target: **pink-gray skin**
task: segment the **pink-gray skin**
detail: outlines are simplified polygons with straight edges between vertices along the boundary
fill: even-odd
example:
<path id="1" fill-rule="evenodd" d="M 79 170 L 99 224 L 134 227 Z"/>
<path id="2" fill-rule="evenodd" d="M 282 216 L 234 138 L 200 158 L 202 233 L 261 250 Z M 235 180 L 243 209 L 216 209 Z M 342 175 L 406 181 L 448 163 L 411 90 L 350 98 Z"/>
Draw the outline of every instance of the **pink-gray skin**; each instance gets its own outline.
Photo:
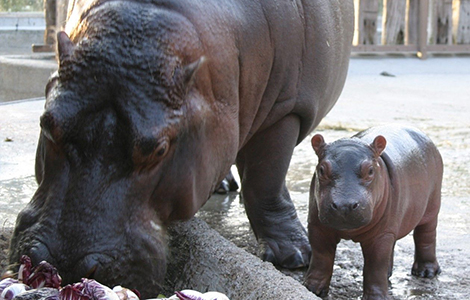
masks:
<path id="1" fill-rule="evenodd" d="M 36 158 L 36 176 L 39 186 L 31 201 L 18 217 L 10 249 L 10 263 L 17 263 L 22 254 L 28 255 L 35 266 L 43 259 L 56 266 L 65 284 L 89 277 L 109 286 L 120 285 L 139 290 L 144 297 L 155 296 L 165 274 L 165 228 L 171 221 L 191 218 L 208 199 L 235 162 L 238 168 L 247 215 L 260 245 L 262 258 L 284 267 L 293 268 L 307 265 L 311 252 L 306 230 L 299 221 L 285 184 L 285 177 L 294 147 L 308 135 L 335 104 L 342 90 L 347 72 L 353 31 L 353 0 L 280 1 L 264 0 L 76 0 L 69 3 L 72 10 L 64 32 L 58 34 L 59 69 L 47 83 L 45 111 L 40 119 L 41 131 Z"/>
<path id="2" fill-rule="evenodd" d="M 392 275 L 394 246 L 396 241 L 414 230 L 415 258 L 411 273 L 417 277 L 432 278 L 441 271 L 435 255 L 437 222 L 440 205 L 443 165 L 441 157 L 436 147 L 426 135 L 414 128 L 387 125 L 389 126 L 373 127 L 350 138 L 341 139 L 330 144 L 326 143 L 321 135 L 317 134 L 312 139 L 312 145 L 318 157 L 318 164 L 311 184 L 308 229 L 312 252 L 311 262 L 304 283 L 309 290 L 322 297 L 327 295 L 332 275 L 336 246 L 341 239 L 350 239 L 361 244 L 364 259 L 363 280 L 363 299 L 388 299 L 388 277 Z"/>

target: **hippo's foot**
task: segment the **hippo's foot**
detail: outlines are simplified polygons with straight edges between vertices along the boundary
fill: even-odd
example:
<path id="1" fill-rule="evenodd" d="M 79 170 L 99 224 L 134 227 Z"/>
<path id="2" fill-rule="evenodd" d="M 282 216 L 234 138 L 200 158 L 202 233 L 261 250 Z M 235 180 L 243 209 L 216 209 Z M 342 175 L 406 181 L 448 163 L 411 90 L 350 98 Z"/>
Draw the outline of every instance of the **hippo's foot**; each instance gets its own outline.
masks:
<path id="1" fill-rule="evenodd" d="M 307 278 L 304 283 L 304 286 L 310 291 L 319 297 L 323 298 L 327 297 L 327 296 L 329 292 L 329 287 L 330 281 L 329 279 L 325 280 L 310 280 Z"/>
<path id="2" fill-rule="evenodd" d="M 412 268 L 412 275 L 422 278 L 433 278 L 437 275 L 441 273 L 441 270 L 439 265 L 437 261 L 429 262 L 423 262 L 415 261 Z"/>
<path id="3" fill-rule="evenodd" d="M 385 300 L 392 299 L 391 295 L 387 294 L 389 293 L 384 294 L 380 293 L 372 293 L 368 294 L 364 293 L 362 300 Z"/>
<path id="4" fill-rule="evenodd" d="M 220 194 L 226 194 L 229 192 L 237 191 L 238 187 L 239 188 L 238 184 L 233 175 L 231 171 L 229 171 L 229 172 L 216 189 L 215 192 L 215 193 Z"/>
<path id="5" fill-rule="evenodd" d="M 295 220 L 298 225 L 291 224 L 287 225 L 282 222 L 274 222 L 263 230 L 257 230 L 258 233 L 263 232 L 264 235 L 258 234 L 258 239 L 260 246 L 260 257 L 265 261 L 271 262 L 275 265 L 285 268 L 292 269 L 303 267 L 308 265 L 311 254 L 311 249 L 304 229 L 298 220 Z"/>

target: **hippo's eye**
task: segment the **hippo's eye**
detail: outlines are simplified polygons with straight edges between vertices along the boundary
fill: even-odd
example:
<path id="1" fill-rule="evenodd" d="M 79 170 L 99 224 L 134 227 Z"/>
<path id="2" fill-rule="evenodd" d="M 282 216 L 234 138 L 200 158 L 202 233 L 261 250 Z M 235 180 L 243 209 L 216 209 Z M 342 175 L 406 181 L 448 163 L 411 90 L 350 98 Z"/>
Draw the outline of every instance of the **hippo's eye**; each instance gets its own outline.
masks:
<path id="1" fill-rule="evenodd" d="M 320 166 L 318 170 L 319 175 L 320 177 L 324 177 L 325 173 L 325 168 L 324 166 Z"/>
<path id="2" fill-rule="evenodd" d="M 369 162 L 366 162 L 362 164 L 361 169 L 361 176 L 363 179 L 364 180 L 368 182 L 372 180 L 374 178 L 375 170 L 373 165 Z"/>
<path id="3" fill-rule="evenodd" d="M 318 166 L 317 170 L 317 174 L 320 180 L 324 181 L 328 180 L 331 175 L 330 172 L 330 166 L 328 162 L 323 162 Z"/>
<path id="4" fill-rule="evenodd" d="M 151 169 L 158 165 L 167 154 L 170 148 L 169 139 L 165 137 L 158 140 L 153 140 L 141 141 L 139 145 L 134 148 L 133 156 L 133 160 L 139 172 Z"/>
<path id="5" fill-rule="evenodd" d="M 159 145 L 155 151 L 157 157 L 162 157 L 166 154 L 169 147 L 168 148 L 168 143 L 166 139 L 159 144 Z"/>

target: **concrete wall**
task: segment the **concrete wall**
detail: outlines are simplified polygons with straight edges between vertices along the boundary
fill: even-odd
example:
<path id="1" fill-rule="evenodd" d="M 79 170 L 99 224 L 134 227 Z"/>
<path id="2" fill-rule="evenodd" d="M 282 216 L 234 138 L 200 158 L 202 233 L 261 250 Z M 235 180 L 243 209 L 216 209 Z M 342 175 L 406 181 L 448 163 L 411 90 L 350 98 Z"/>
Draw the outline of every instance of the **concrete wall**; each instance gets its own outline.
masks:
<path id="1" fill-rule="evenodd" d="M 0 13 L 0 55 L 19 54 L 31 54 L 32 52 L 31 48 L 32 44 L 44 44 L 44 36 L 45 24 L 44 15 L 41 11 L 36 13 Z"/>
<path id="2" fill-rule="evenodd" d="M 49 77 L 57 68 L 57 64 L 54 57 L 54 54 L 37 54 L 28 56 L 20 55 L 0 56 L 0 102 L 40 97 L 44 96 L 45 87 Z"/>
<path id="3" fill-rule="evenodd" d="M 0 102 L 7 101 L 39 97 L 44 96 L 44 89 L 50 74 L 58 68 L 54 57 L 54 53 L 42 54 L 34 54 L 32 51 L 32 44 L 44 44 L 44 39 L 45 21 L 43 12 L 36 13 L 0 13 Z"/>

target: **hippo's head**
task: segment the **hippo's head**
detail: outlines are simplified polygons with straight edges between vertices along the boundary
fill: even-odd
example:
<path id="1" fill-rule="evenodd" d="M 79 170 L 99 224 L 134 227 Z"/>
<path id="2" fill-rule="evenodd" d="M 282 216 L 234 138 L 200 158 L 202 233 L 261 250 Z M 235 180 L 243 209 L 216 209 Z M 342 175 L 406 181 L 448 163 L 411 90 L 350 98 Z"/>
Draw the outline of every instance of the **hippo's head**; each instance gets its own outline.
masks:
<path id="1" fill-rule="evenodd" d="M 325 225 L 338 230 L 348 230 L 360 228 L 370 223 L 372 219 L 375 207 L 381 198 L 383 189 L 380 188 L 382 179 L 380 169 L 379 157 L 385 148 L 387 142 L 383 136 L 377 136 L 370 146 L 357 138 L 341 139 L 330 144 L 326 144 L 322 136 L 318 134 L 312 138 L 311 142 L 319 160 L 312 183 L 311 196 L 316 203 L 319 220 Z"/>
<path id="2" fill-rule="evenodd" d="M 135 2 L 112 1 L 90 11 L 80 27 L 71 33 L 71 39 L 63 32 L 58 34 L 59 70 L 50 79 L 47 85 L 45 110 L 40 119 L 41 130 L 36 159 L 36 175 L 39 186 L 31 201 L 19 215 L 10 248 L 10 263 L 17 263 L 22 254 L 30 256 L 34 265 L 45 259 L 57 268 L 65 283 L 76 282 L 83 277 L 93 278 L 109 286 L 118 285 L 138 289 L 143 295 L 155 296 L 165 274 L 165 224 L 172 220 L 190 218 L 207 199 L 218 183 L 228 171 L 236 153 L 225 148 L 233 146 L 228 142 L 218 142 L 215 136 L 225 136 L 227 127 L 216 125 L 221 122 L 212 112 L 214 108 L 200 87 L 208 71 L 201 47 L 190 23 L 186 20 L 165 10 L 153 11 L 147 4 L 141 7 Z M 221 153 L 227 154 L 221 159 L 217 159 Z"/>

